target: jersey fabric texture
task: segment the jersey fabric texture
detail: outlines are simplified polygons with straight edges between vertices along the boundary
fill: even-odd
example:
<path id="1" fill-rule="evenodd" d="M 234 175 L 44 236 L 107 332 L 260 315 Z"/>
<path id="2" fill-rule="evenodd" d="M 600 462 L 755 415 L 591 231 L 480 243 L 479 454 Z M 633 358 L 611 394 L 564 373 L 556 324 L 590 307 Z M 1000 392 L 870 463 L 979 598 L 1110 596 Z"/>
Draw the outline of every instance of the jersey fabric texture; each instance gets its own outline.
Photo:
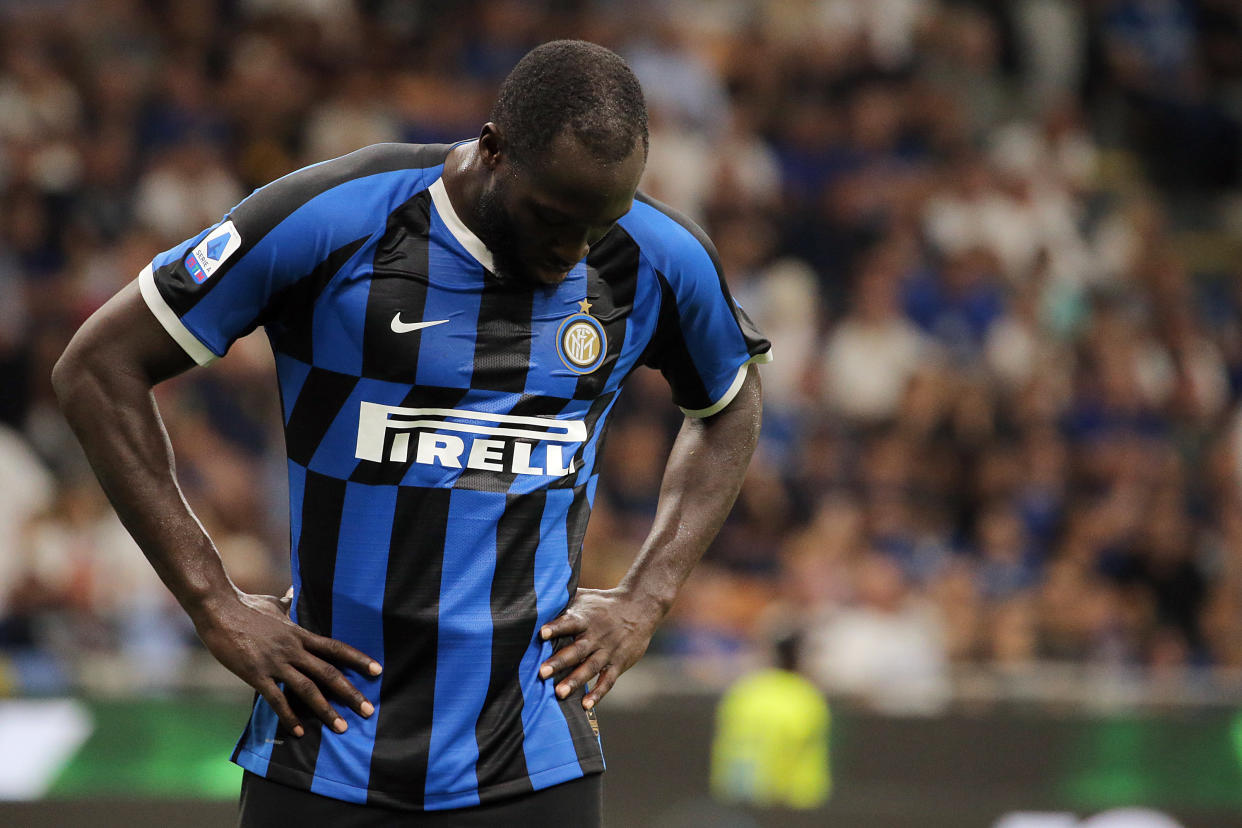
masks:
<path id="1" fill-rule="evenodd" d="M 221 357 L 236 339 L 263 325 L 275 355 L 284 419 L 289 472 L 293 621 L 316 633 L 343 640 L 384 664 L 381 678 L 345 672 L 376 708 L 367 720 L 337 703 L 349 730 L 336 734 L 291 698 L 307 732 L 292 738 L 260 697 L 232 758 L 242 767 L 275 782 L 348 801 L 427 810 L 463 807 L 557 784 L 605 768 L 594 716 L 581 708 L 581 692 L 560 701 L 537 667 L 565 642 L 542 642 L 537 630 L 563 610 L 576 590 L 582 541 L 596 488 L 598 455 L 610 411 L 624 380 L 637 365 L 655 366 L 668 378 L 676 403 L 693 417 L 721 410 L 740 389 L 747 363 L 768 360 L 770 347 L 730 297 L 710 242 L 691 222 L 642 197 L 559 286 L 513 285 L 491 273 L 491 253 L 455 214 L 440 176 L 450 145 L 376 145 L 293 173 L 251 194 L 213 228 L 156 257 L 138 278 L 143 298 L 165 328 L 199 364 Z"/>

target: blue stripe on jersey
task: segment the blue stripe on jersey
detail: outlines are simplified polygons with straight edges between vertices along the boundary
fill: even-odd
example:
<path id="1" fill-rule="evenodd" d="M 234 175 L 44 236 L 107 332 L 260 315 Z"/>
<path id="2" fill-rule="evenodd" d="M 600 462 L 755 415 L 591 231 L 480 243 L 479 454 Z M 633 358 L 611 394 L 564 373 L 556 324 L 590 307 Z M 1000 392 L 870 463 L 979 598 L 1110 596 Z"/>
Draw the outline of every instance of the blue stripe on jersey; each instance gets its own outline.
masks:
<path id="1" fill-rule="evenodd" d="M 284 423 L 288 425 L 290 416 L 299 393 L 311 370 L 311 366 L 297 359 L 291 357 L 277 350 L 273 344 L 273 351 L 281 397 Z"/>
<path id="2" fill-rule="evenodd" d="M 261 776 L 266 776 L 278 723 L 277 715 L 263 698 L 256 697 L 248 724 L 235 749 L 236 760 L 246 769 Z"/>
<path id="3" fill-rule="evenodd" d="M 222 280 L 181 317 L 183 324 L 216 354 L 223 354 L 230 341 L 220 332 L 245 330 L 277 291 L 312 271 L 333 250 L 350 241 L 383 231 L 390 212 L 403 200 L 437 177 L 441 167 L 427 169 L 392 171 L 349 180 L 306 201 L 250 248 L 218 278 Z M 260 277 L 229 279 L 230 273 L 239 268 L 256 268 L 262 273 Z"/>
<path id="4" fill-rule="evenodd" d="M 497 522 L 506 505 L 506 494 L 456 489 L 451 494 L 446 533 L 438 615 L 438 638 L 434 706 L 435 715 L 432 727 L 424 800 L 426 807 L 439 809 L 478 805 L 476 723 L 483 706 L 491 679 L 492 617 L 490 598 L 496 559 Z"/>
<path id="5" fill-rule="evenodd" d="M 525 736 L 524 747 L 527 766 L 531 768 L 559 769 L 568 768 L 573 773 L 565 779 L 577 777 L 581 773 L 572 736 L 555 697 L 555 681 L 542 679 L 537 675 L 540 664 L 553 654 L 552 643 L 536 638 L 523 655 L 518 673 L 523 695 L 522 722 Z M 574 497 L 572 489 L 549 489 L 540 527 L 540 542 L 535 554 L 534 579 L 538 618 L 536 630 L 557 616 L 566 606 L 569 600 L 567 585 L 571 576 L 565 528 L 567 514 Z"/>
<path id="6" fill-rule="evenodd" d="M 685 337 L 685 343 L 708 396 L 713 402 L 725 394 L 736 378 L 739 366 L 750 359 L 748 345 L 728 303 L 703 299 L 704 292 L 719 293 L 720 276 L 708 250 L 689 230 L 651 205 L 636 200 L 632 209 L 618 222 L 640 246 L 643 258 L 668 280 L 678 301 L 683 329 L 704 333 L 704 335 Z M 686 308 L 692 309 L 692 314 L 685 313 Z"/>
<path id="7" fill-rule="evenodd" d="M 321 300 L 330 297 L 330 301 L 316 301 L 313 311 L 311 346 L 314 366 L 360 377 L 362 373 L 362 348 L 358 345 L 363 341 L 366 310 L 371 283 L 369 278 L 358 278 L 351 263 L 364 258 L 369 261 L 374 253 L 372 238 L 341 266 L 320 295 Z M 382 230 L 384 219 L 377 217 Z"/>
<path id="8" fill-rule="evenodd" d="M 455 388 L 469 388 L 473 373 L 473 358 L 485 271 L 482 265 L 468 255 L 448 230 L 432 204 L 428 251 L 428 284 L 422 318 L 428 321 L 448 319 L 449 323 L 422 329 L 416 378 L 419 384 Z"/>
<path id="9" fill-rule="evenodd" d="M 579 302 L 586 298 L 587 282 L 587 269 L 585 263 L 580 262 L 570 272 L 564 281 L 553 291 L 538 289 L 534 291 L 532 305 L 532 337 L 530 355 L 530 369 L 526 375 L 525 394 L 573 398 L 580 376 L 565 366 L 558 355 L 557 336 L 560 330 L 560 321 L 580 311 Z"/>
<path id="10" fill-rule="evenodd" d="M 626 318 L 626 341 L 610 376 L 606 390 L 620 387 L 641 358 L 657 327 L 659 316 L 658 310 L 661 300 L 661 287 L 649 262 L 640 256 L 633 302 L 634 311 Z"/>
<path id="11" fill-rule="evenodd" d="M 396 486 L 373 486 L 348 482 L 345 493 L 332 591 L 332 637 L 347 643 L 373 658 L 381 659 L 384 651 L 382 609 L 397 491 Z M 345 667 L 343 674 L 375 706 L 377 713 L 365 719 L 340 701 L 332 701 L 333 707 L 348 724 L 347 732 L 339 734 L 326 727 L 322 729 L 321 740 L 311 791 L 360 803 L 366 802 L 372 751 L 374 747 L 380 697 L 380 680 Z"/>

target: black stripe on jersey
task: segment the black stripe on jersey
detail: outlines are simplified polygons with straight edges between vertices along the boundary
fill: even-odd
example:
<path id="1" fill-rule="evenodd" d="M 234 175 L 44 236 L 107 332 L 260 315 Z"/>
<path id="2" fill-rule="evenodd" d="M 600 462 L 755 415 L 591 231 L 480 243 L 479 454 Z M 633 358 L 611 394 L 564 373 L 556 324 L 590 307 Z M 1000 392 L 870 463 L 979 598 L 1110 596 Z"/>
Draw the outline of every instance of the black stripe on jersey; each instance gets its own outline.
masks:
<path id="1" fill-rule="evenodd" d="M 312 367 L 298 395 L 285 429 L 288 458 L 304 466 L 309 465 L 324 436 L 352 392 L 358 381 L 357 377 L 317 367 Z"/>
<path id="2" fill-rule="evenodd" d="M 512 791 L 531 790 L 524 753 L 524 730 L 521 716 L 524 704 L 521 683 L 517 679 L 523 655 L 535 640 L 538 617 L 535 584 L 535 555 L 540 542 L 541 521 L 546 503 L 546 490 L 529 494 L 508 496 L 497 527 L 496 558 L 491 595 L 492 633 L 491 673 L 488 690 L 476 724 L 476 736 L 479 758 L 476 769 L 479 789 L 484 789 L 503 783 L 520 785 Z"/>
<path id="3" fill-rule="evenodd" d="M 690 401 L 706 401 L 702 405 L 710 405 L 709 394 L 697 370 L 685 339 L 675 294 L 663 273 L 655 271 L 661 289 L 661 303 L 656 330 L 643 355 L 642 363 L 660 370 L 678 397 Z"/>
<path id="4" fill-rule="evenodd" d="M 488 275 L 485 282 L 480 301 L 471 387 L 476 390 L 521 393 L 525 387 L 529 368 L 532 331 L 531 318 L 535 288 L 527 286 L 510 286 Z"/>
<path id="5" fill-rule="evenodd" d="M 507 471 L 488 471 L 468 468 L 463 470 L 454 487 L 496 492 L 507 492 L 518 475 Z M 523 394 L 513 405 L 507 413 L 516 416 L 537 416 L 554 418 L 571 402 L 563 398 L 538 395 Z M 534 445 L 535 441 L 523 438 L 505 439 L 501 463 L 506 468 L 511 468 L 516 444 L 522 442 Z"/>
<path id="6" fill-rule="evenodd" d="M 331 636 L 332 597 L 338 540 L 346 488 L 346 482 L 307 470 L 304 489 L 300 536 L 297 547 L 301 587 L 296 604 L 297 624 L 317 634 Z M 321 740 L 323 724 L 298 695 L 285 692 L 290 705 L 306 731 L 301 738 L 294 737 L 281 724 L 278 728 L 267 777 L 273 781 L 302 789 L 308 788 L 308 775 L 313 773 Z"/>
<path id="7" fill-rule="evenodd" d="M 336 249 L 307 275 L 273 295 L 256 322 L 256 326 L 266 326 L 277 350 L 308 364 L 313 363 L 312 333 L 315 304 L 323 290 L 340 269 L 366 242 L 368 237 L 364 236 Z"/>
<path id="8" fill-rule="evenodd" d="M 439 600 L 451 489 L 402 487 L 398 489 L 385 582 L 383 632 L 386 652 L 376 727 L 377 737 L 371 757 L 369 788 L 373 791 L 404 791 L 410 800 L 421 804 L 424 794 L 430 749 L 437 664 Z"/>
<path id="9" fill-rule="evenodd" d="M 353 179 L 405 169 L 421 169 L 442 164 L 452 146 L 387 143 L 369 146 L 343 156 L 298 170 L 279 180 L 279 187 L 261 187 L 236 206 L 228 216 L 241 235 L 241 245 L 204 284 L 198 284 L 186 273 L 183 259 L 169 265 L 175 270 L 170 277 L 155 280 L 163 297 L 178 316 L 182 316 L 222 281 L 221 277 L 279 224 L 313 198 Z"/>
<path id="10" fill-rule="evenodd" d="M 581 554 L 591 510 L 587 492 L 588 486 L 584 484 L 576 488 L 566 519 L 567 535 L 567 544 L 571 576 L 567 586 L 567 593 L 571 600 L 576 593 L 579 578 Z"/>
<path id="11" fill-rule="evenodd" d="M 391 429 L 385 434 L 383 457 L 388 457 L 397 434 L 406 432 L 411 443 L 407 453 L 407 460 L 403 462 L 385 460 L 380 462 L 360 460 L 348 479 L 352 481 L 376 485 L 397 485 L 402 481 L 416 458 L 414 443 L 417 439 L 417 431 L 402 431 Z M 436 408 L 456 408 L 469 389 L 433 386 L 413 386 L 399 405 L 403 407 Z"/>
<path id="12" fill-rule="evenodd" d="M 582 699 L 586 692 L 581 688 L 564 699 L 558 700 L 558 706 L 567 723 L 575 748 L 580 767 L 584 774 L 603 771 L 604 765 L 594 723 L 594 712 L 583 710 Z M 568 594 L 572 602 L 578 586 L 582 545 L 590 512 L 586 484 L 577 488 L 566 519 L 568 554 L 571 575 L 568 584 Z M 557 651 L 573 640 L 567 636 L 555 641 L 554 646 Z"/>
<path id="13" fill-rule="evenodd" d="M 606 393 L 593 400 L 584 419 L 588 440 L 578 447 L 572 458 L 573 469 L 581 470 L 583 465 L 585 452 L 588 445 L 594 440 L 597 448 L 595 457 L 600 457 L 598 450 L 604 435 L 595 433 L 600 419 L 618 392 L 614 390 Z M 570 488 L 574 487 L 579 476 L 576 472 L 575 474 L 568 475 L 552 484 L 552 488 Z"/>
<path id="14" fill-rule="evenodd" d="M 580 376 L 574 394 L 575 399 L 595 399 L 606 385 L 624 345 L 627 319 L 631 313 L 635 295 L 640 257 L 639 245 L 622 229 L 617 227 L 592 248 L 587 258 L 587 298 L 591 305 L 590 314 L 604 326 L 608 351 L 598 369 Z"/>
<path id="15" fill-rule="evenodd" d="M 749 354 L 754 355 L 770 350 L 770 343 L 760 332 L 744 311 L 733 302 L 716 247 L 706 233 L 689 217 L 673 208 L 639 191 L 635 199 L 654 208 L 684 228 L 702 245 L 712 262 L 717 274 L 721 290 L 733 311 L 733 316 L 746 343 Z"/>
<path id="16" fill-rule="evenodd" d="M 415 383 L 422 332 L 395 333 L 391 326 L 397 316 L 407 323 L 421 321 L 427 297 L 429 268 L 428 254 L 431 196 L 425 189 L 389 215 L 384 234 L 376 245 L 366 311 L 362 357 L 362 374 L 368 378 L 411 383 Z"/>

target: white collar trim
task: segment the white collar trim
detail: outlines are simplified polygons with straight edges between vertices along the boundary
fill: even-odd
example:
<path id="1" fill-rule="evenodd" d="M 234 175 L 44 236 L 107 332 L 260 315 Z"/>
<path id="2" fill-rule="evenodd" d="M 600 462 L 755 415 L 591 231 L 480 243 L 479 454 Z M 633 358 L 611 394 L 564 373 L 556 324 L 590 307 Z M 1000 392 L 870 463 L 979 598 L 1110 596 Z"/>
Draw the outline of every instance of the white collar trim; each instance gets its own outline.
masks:
<path id="1" fill-rule="evenodd" d="M 432 200 L 436 209 L 448 230 L 464 249 L 490 272 L 495 272 L 493 255 L 481 239 L 464 224 L 453 207 L 441 176 L 429 188 Z"/>

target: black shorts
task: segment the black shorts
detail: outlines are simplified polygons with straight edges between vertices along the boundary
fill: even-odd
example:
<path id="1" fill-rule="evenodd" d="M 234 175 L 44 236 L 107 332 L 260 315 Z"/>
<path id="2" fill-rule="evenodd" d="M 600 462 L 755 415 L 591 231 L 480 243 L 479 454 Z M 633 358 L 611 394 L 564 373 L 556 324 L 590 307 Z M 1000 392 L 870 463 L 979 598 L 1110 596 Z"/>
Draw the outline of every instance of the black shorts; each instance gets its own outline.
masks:
<path id="1" fill-rule="evenodd" d="M 278 784 L 246 771 L 242 781 L 238 828 L 273 828 L 327 826 L 334 828 L 492 828 L 499 826 L 567 825 L 597 828 L 602 825 L 602 774 L 594 774 L 540 790 L 473 807 L 433 811 L 403 810 L 351 803 Z"/>

